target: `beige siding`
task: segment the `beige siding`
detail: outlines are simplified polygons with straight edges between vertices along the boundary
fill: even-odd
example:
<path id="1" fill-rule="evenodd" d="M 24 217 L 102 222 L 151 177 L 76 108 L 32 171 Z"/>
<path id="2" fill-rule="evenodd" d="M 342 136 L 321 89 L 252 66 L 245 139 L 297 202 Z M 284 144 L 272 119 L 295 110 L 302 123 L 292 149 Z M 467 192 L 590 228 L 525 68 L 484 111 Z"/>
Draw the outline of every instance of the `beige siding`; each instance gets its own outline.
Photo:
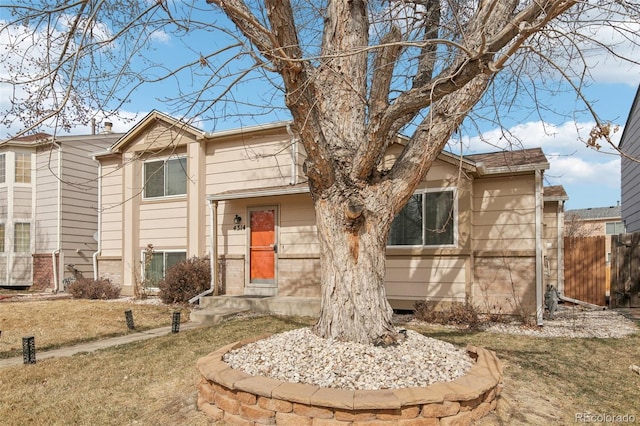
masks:
<path id="1" fill-rule="evenodd" d="M 474 250 L 480 251 L 495 250 L 535 250 L 535 188 L 533 175 L 519 176 L 484 179 L 479 179 L 474 182 L 473 193 L 473 218 Z"/>
<path id="2" fill-rule="evenodd" d="M 13 198 L 14 204 L 13 217 L 19 219 L 30 219 L 32 215 L 32 191 L 31 187 L 14 186 L 14 196 Z"/>
<path id="3" fill-rule="evenodd" d="M 455 257 L 438 256 L 418 257 L 389 256 L 387 260 L 386 286 L 387 290 L 387 297 L 392 300 L 428 300 L 440 301 L 444 300 L 456 302 L 464 302 L 466 289 L 467 264 L 465 256 Z"/>
<path id="4" fill-rule="evenodd" d="M 101 235 L 102 255 L 107 256 L 121 256 L 122 250 L 122 226 L 123 214 L 122 209 L 124 201 L 122 188 L 123 184 L 122 177 L 121 161 L 118 157 L 102 161 L 102 214 Z"/>
<path id="5" fill-rule="evenodd" d="M 207 145 L 206 176 L 206 194 L 214 194 L 232 190 L 259 188 L 287 185 L 291 182 L 291 145 L 289 137 L 285 134 L 272 134 L 258 140 L 251 139 L 247 141 L 235 140 L 214 141 Z"/>
<path id="6" fill-rule="evenodd" d="M 181 201 L 161 202 L 145 202 L 140 205 L 140 223 L 139 227 L 140 231 L 139 237 L 141 245 L 145 246 L 150 243 L 157 249 L 185 248 L 187 241 L 187 219 L 186 200 Z"/>
<path id="7" fill-rule="evenodd" d="M 282 207 L 280 216 L 279 243 L 279 254 L 283 255 L 301 255 L 318 256 L 320 252 L 316 226 L 314 209 L 310 195 L 282 197 L 279 201 Z"/>

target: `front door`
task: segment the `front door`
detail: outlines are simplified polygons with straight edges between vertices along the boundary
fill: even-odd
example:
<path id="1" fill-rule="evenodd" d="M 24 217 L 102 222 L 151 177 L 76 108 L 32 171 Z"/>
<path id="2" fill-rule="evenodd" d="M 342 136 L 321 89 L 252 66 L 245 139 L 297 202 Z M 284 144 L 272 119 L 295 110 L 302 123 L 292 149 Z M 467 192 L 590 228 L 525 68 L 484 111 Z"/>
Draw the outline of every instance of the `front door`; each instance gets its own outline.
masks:
<path id="1" fill-rule="evenodd" d="M 277 211 L 276 207 L 265 207 L 261 208 L 249 208 L 249 284 L 247 294 L 268 295 L 275 295 L 276 283 L 276 275 L 275 277 L 277 247 L 276 232 Z"/>

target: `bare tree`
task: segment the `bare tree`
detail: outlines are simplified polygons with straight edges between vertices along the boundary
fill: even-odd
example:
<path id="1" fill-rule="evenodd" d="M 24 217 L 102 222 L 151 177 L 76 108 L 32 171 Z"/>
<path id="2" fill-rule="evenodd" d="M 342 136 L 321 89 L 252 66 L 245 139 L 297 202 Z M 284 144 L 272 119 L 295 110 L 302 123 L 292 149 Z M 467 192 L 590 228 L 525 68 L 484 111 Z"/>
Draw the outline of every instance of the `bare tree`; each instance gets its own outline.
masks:
<path id="1" fill-rule="evenodd" d="M 584 29 L 593 24 L 611 27 L 631 41 L 635 36 L 634 27 L 622 24 L 639 22 L 639 3 L 624 1 L 517 0 L 416 0 L 396 1 L 330 0 L 318 2 L 279 0 L 206 0 L 217 8 L 207 9 L 202 1 L 189 4 L 159 0 L 154 2 L 54 1 L 16 2 L 10 24 L 27 23 L 46 33 L 48 42 L 57 55 L 43 63 L 44 75 L 12 83 L 30 90 L 6 115 L 27 117 L 33 127 L 55 116 L 67 123 L 86 114 L 87 102 L 75 104 L 78 91 L 89 96 L 91 109 L 107 108 L 124 101 L 137 86 L 154 81 L 170 81 L 183 69 L 203 77 L 193 90 L 183 89 L 175 104 L 182 102 L 181 112 L 201 115 L 227 99 L 234 83 L 257 76 L 274 83 L 293 119 L 296 134 L 307 152 L 305 168 L 315 208 L 321 255 L 322 310 L 314 329 L 319 336 L 362 342 L 394 342 L 398 336 L 391 323 L 392 311 L 384 295 L 385 249 L 391 224 L 454 133 L 473 110 L 501 103 L 510 104 L 524 90 L 534 100 L 547 83 L 542 71 L 553 74 L 571 85 L 579 98 L 590 76 L 581 49 L 588 44 L 625 56 Z M 187 38 L 193 31 L 211 31 L 211 37 L 226 35 L 230 43 L 209 53 L 202 53 L 189 64 L 163 72 L 147 73 L 131 59 L 156 32 L 171 30 Z M 384 153 L 402 131 L 409 135 L 401 153 L 390 168 L 384 165 Z M 608 128 L 584 99 L 596 121 L 596 139 L 609 140 Z M 96 57 L 107 58 L 118 66 L 100 72 Z M 241 60 L 235 68 L 229 64 L 234 59 Z M 220 9 L 230 21 L 221 20 Z"/>

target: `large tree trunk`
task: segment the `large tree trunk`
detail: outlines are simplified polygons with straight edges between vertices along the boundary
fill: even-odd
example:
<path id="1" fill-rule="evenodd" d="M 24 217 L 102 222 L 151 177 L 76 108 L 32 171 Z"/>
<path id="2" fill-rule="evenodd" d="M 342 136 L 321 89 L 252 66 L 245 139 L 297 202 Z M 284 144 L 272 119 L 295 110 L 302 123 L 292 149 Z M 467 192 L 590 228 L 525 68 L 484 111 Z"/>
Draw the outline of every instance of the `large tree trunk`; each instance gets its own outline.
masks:
<path id="1" fill-rule="evenodd" d="M 337 195 L 321 199 L 315 202 L 322 269 L 322 304 L 320 317 L 314 328 L 315 333 L 322 337 L 346 341 L 386 345 L 396 342 L 397 334 L 392 325 L 392 310 L 387 300 L 384 283 L 385 273 L 386 245 L 390 219 L 388 214 L 389 208 L 382 205 L 380 200 L 369 197 L 368 201 L 377 205 L 368 205 L 359 201 L 361 197 Z"/>

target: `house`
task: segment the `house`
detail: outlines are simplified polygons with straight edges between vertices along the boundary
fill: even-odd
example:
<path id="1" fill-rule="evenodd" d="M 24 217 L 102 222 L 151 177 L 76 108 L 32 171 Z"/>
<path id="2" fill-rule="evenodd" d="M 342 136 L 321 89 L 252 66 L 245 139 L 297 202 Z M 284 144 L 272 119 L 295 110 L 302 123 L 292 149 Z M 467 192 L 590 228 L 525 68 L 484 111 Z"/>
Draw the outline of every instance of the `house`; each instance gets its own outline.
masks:
<path id="1" fill-rule="evenodd" d="M 189 257 L 210 255 L 217 285 L 225 295 L 238 295 L 319 297 L 320 258 L 313 206 L 304 172 L 305 153 L 289 123 L 283 122 L 208 133 L 154 110 L 104 152 L 95 156 L 100 162 L 100 231 L 98 235 L 98 274 L 122 286 L 124 294 L 132 294 L 135 284 L 156 282 L 172 264 Z M 447 303 L 471 301 L 486 310 L 535 312 L 541 322 L 544 286 L 549 282 L 559 286 L 563 206 L 567 194 L 543 190 L 543 173 L 550 166 L 540 148 L 461 157 L 443 152 L 392 227 L 387 254 L 386 294 L 393 308 L 410 310 L 418 299 Z M 403 137 L 387 150 L 389 162 L 402 150 Z M 545 268 L 545 259 L 554 259 L 554 271 Z"/>
<path id="2" fill-rule="evenodd" d="M 631 233 L 640 232 L 640 87 L 639 85 L 619 144 L 619 150 L 623 153 L 621 160 L 621 192 L 622 210 L 621 215 L 626 227 L 627 232 Z"/>
<path id="3" fill-rule="evenodd" d="M 52 136 L 43 133 L 7 140 L 0 142 L 0 287 L 63 290 L 65 282 L 81 276 L 93 277 L 93 256 L 97 248 L 96 235 L 98 228 L 97 215 L 98 193 L 98 163 L 90 157 L 93 151 L 104 151 L 122 135 L 110 133 L 109 128 L 105 134 L 81 136 Z"/>

